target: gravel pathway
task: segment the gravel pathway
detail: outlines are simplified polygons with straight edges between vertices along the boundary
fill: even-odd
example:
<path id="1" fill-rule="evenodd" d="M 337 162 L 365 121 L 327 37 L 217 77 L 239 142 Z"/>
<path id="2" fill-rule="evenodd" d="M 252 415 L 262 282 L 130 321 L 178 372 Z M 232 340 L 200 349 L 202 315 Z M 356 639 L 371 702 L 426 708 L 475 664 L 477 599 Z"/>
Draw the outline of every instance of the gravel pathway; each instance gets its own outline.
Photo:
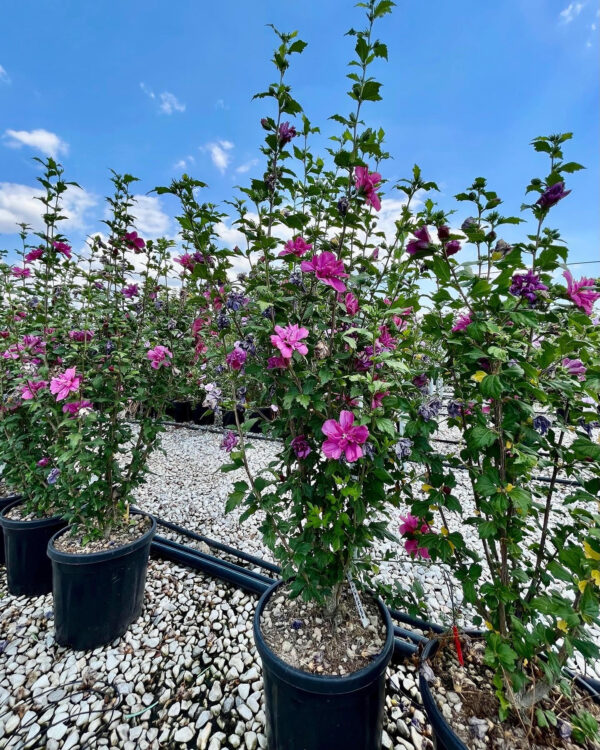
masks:
<path id="1" fill-rule="evenodd" d="M 0 568 L 0 749 L 43 748 L 50 750 L 109 747 L 131 750 L 154 748 L 199 748 L 203 750 L 254 750 L 265 747 L 261 672 L 252 637 L 252 619 L 256 598 L 202 574 L 164 561 L 150 560 L 143 615 L 122 639 L 89 653 L 73 652 L 54 644 L 51 596 L 28 599 L 8 596 L 4 568 Z M 239 526 L 239 511 L 224 517 L 223 507 L 235 474 L 221 474 L 219 468 L 224 456 L 219 447 L 222 436 L 210 431 L 170 427 L 163 439 L 164 452 L 155 452 L 151 458 L 152 477 L 136 498 L 139 506 L 165 519 L 263 558 L 271 559 L 261 542 L 258 516 Z M 415 665 L 408 663 L 388 670 L 384 742 L 385 750 L 428 750 L 433 746 L 415 682 Z M 449 590 L 438 566 L 413 562 L 401 549 L 395 548 L 396 560 L 381 564 L 382 578 L 421 579 L 432 610 L 447 616 L 451 614 Z M 250 463 L 257 468 L 271 460 L 278 446 L 270 440 L 254 440 Z M 458 492 L 465 502 L 471 502 L 465 474 L 458 472 Z M 190 544 L 165 529 L 162 535 Z M 395 511 L 392 525 L 397 528 L 401 511 Z M 442 428 L 440 438 L 455 438 Z"/>

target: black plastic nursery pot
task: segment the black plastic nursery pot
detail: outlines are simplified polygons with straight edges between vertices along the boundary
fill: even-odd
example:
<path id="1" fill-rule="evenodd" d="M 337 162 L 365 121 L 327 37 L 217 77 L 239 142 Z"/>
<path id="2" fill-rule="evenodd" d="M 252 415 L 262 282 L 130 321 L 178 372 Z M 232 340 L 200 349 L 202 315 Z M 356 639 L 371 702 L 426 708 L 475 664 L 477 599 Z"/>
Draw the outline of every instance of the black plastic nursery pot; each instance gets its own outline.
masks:
<path id="1" fill-rule="evenodd" d="M 141 615 L 150 547 L 156 528 L 156 520 L 151 515 L 151 528 L 136 540 L 114 549 L 92 553 L 67 553 L 57 550 L 54 543 L 59 535 L 68 531 L 62 530 L 53 536 L 48 545 L 47 554 L 52 563 L 55 630 L 56 643 L 78 650 L 90 650 L 107 644 L 124 634 L 128 627 Z"/>
<path id="2" fill-rule="evenodd" d="M 165 414 L 173 419 L 176 423 L 186 423 L 192 421 L 192 406 L 190 401 L 173 401 L 165 408 Z"/>
<path id="3" fill-rule="evenodd" d="M 191 411 L 191 420 L 197 425 L 206 426 L 210 426 L 214 424 L 214 411 L 206 407 L 197 404 Z"/>
<path id="4" fill-rule="evenodd" d="M 0 513 L 7 507 L 12 504 L 21 499 L 21 496 L 17 494 L 12 494 L 4 497 L 0 497 Z M 0 565 L 5 564 L 4 534 L 0 528 Z"/>
<path id="5" fill-rule="evenodd" d="M 256 418 L 257 422 L 254 423 L 250 429 L 250 432 L 263 434 L 262 425 L 266 422 L 268 422 L 272 420 L 274 416 L 273 410 L 269 407 L 263 407 L 258 409 L 250 414 L 250 418 Z"/>
<path id="6" fill-rule="evenodd" d="M 434 743 L 436 750 L 469 750 L 468 746 L 455 734 L 441 712 L 421 668 L 419 672 L 419 687 L 425 710 L 433 731 Z M 574 681 L 581 688 L 591 693 L 595 702 L 600 703 L 600 693 L 596 681 L 588 681 L 577 676 Z M 439 646 L 439 640 L 431 639 L 426 644 L 421 654 L 420 661 L 421 666 L 434 656 Z"/>
<path id="7" fill-rule="evenodd" d="M 260 599 L 254 616 L 253 629 L 255 643 L 262 661 L 266 716 L 266 732 L 269 750 L 332 750 L 337 747 L 346 750 L 380 750 L 381 746 L 385 697 L 385 671 L 394 651 L 394 631 L 389 612 L 380 599 L 378 605 L 387 627 L 387 636 L 383 650 L 368 666 L 352 674 L 341 677 L 315 675 L 297 669 L 287 664 L 272 652 L 263 639 L 260 628 L 260 618 L 266 604 L 278 587 L 284 584 L 280 581 L 268 589 Z"/>
<path id="8" fill-rule="evenodd" d="M 35 596 L 47 594 L 52 591 L 52 569 L 46 553 L 49 539 L 58 531 L 66 527 L 66 522 L 58 516 L 27 521 L 9 519 L 5 516 L 8 510 L 22 502 L 18 500 L 4 507 L 0 515 L 0 525 L 3 529 L 5 562 L 7 570 L 8 592 L 16 596 Z"/>

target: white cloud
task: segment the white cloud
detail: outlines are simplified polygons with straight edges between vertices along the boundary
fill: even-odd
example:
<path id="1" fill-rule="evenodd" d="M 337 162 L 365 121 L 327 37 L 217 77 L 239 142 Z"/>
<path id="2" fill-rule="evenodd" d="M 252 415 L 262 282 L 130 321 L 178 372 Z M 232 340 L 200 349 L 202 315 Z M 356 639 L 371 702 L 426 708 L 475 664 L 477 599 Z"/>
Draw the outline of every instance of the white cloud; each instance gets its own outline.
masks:
<path id="1" fill-rule="evenodd" d="M 209 154 L 213 163 L 219 170 L 223 174 L 226 170 L 231 160 L 231 153 L 228 153 L 235 147 L 232 142 L 225 140 L 220 140 L 217 142 L 211 142 L 200 148 L 203 151 L 208 151 Z"/>
<path id="2" fill-rule="evenodd" d="M 35 230 L 41 230 L 43 226 L 42 215 L 43 206 L 36 198 L 40 193 L 40 186 L 31 186 L 20 184 L 1 182 L 0 187 L 0 232 L 11 233 L 18 231 L 16 225 L 23 222 L 29 224 Z M 85 230 L 87 222 L 86 217 L 87 210 L 99 203 L 97 197 L 83 189 L 69 187 L 63 196 L 64 202 L 64 209 L 62 213 L 68 218 L 62 223 L 67 229 Z"/>
<path id="3" fill-rule="evenodd" d="M 137 231 L 145 238 L 154 238 L 167 235 L 171 227 L 171 221 L 169 216 L 163 210 L 159 198 L 155 196 L 139 195 L 134 195 L 135 204 L 131 210 L 132 215 L 136 217 L 135 223 Z"/>
<path id="4" fill-rule="evenodd" d="M 251 168 L 255 166 L 259 163 L 258 159 L 254 158 L 236 167 L 235 171 L 240 174 L 247 173 Z"/>
<path id="5" fill-rule="evenodd" d="M 160 94 L 161 105 L 160 103 L 160 111 L 165 114 L 169 115 L 176 111 L 180 112 L 184 112 L 186 108 L 186 105 L 178 100 L 175 95 L 169 92 L 164 92 Z"/>
<path id="6" fill-rule="evenodd" d="M 584 3 L 575 2 L 571 2 L 565 9 L 561 11 L 559 15 L 562 23 L 568 24 L 572 22 L 581 12 L 584 6 Z"/>
<path id="7" fill-rule="evenodd" d="M 170 115 L 177 111 L 178 112 L 184 112 L 186 108 L 186 105 L 178 100 L 176 96 L 170 92 L 166 91 L 159 94 L 158 98 L 160 102 L 159 107 L 159 111 L 164 114 Z M 140 87 L 144 94 L 153 100 L 157 99 L 155 92 L 143 82 L 141 82 Z"/>
<path id="8" fill-rule="evenodd" d="M 39 151 L 45 155 L 56 159 L 59 155 L 68 153 L 68 144 L 57 135 L 44 129 L 36 129 L 31 131 L 7 129 L 4 134 L 5 145 L 12 148 L 20 148 L 24 145 L 29 146 Z"/>
<path id="9" fill-rule="evenodd" d="M 215 109 L 220 110 L 225 110 L 229 109 L 229 106 L 225 103 L 224 99 L 221 98 L 216 101 L 215 105 Z"/>
<path id="10" fill-rule="evenodd" d="M 183 158 L 177 161 L 173 166 L 174 169 L 182 170 L 187 168 L 195 163 L 195 159 L 192 155 L 188 155 Z"/>
<path id="11" fill-rule="evenodd" d="M 4 83 L 9 84 L 11 83 L 11 80 L 5 68 L 1 65 L 0 66 L 0 83 Z"/>

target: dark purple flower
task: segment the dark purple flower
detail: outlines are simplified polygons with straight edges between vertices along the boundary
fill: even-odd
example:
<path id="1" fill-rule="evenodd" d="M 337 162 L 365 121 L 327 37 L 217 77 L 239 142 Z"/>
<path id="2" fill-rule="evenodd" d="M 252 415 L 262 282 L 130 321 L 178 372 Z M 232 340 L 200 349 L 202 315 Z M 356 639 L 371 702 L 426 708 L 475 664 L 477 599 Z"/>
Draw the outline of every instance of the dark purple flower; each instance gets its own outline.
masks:
<path id="1" fill-rule="evenodd" d="M 218 330 L 224 330 L 230 327 L 230 321 L 227 315 L 224 310 L 220 310 L 218 314 L 216 320 Z"/>
<path id="2" fill-rule="evenodd" d="M 413 385 L 414 385 L 421 390 L 427 388 L 429 380 L 428 376 L 424 373 L 421 373 L 413 378 L 412 381 Z"/>
<path id="3" fill-rule="evenodd" d="M 294 126 L 290 126 L 289 122 L 282 122 L 279 127 L 279 139 L 282 146 L 290 142 L 293 138 L 297 136 L 297 132 Z"/>
<path id="4" fill-rule="evenodd" d="M 227 298 L 226 305 L 227 309 L 234 311 L 238 311 L 247 305 L 249 300 L 242 293 L 234 292 L 234 291 L 229 294 Z"/>
<path id="5" fill-rule="evenodd" d="M 471 229 L 474 229 L 478 227 L 478 220 L 474 217 L 469 217 L 465 219 L 461 226 L 461 231 L 466 232 Z"/>
<path id="6" fill-rule="evenodd" d="M 413 441 L 408 438 L 403 438 L 399 439 L 394 447 L 395 452 L 399 459 L 404 459 L 409 457 L 412 451 Z"/>
<path id="7" fill-rule="evenodd" d="M 437 416 L 441 408 L 442 404 L 438 398 L 435 398 L 430 401 L 426 403 L 421 404 L 418 409 L 418 413 L 425 421 L 429 421 Z"/>
<path id="8" fill-rule="evenodd" d="M 461 245 L 460 241 L 455 239 L 450 241 L 446 243 L 445 248 L 446 256 L 450 256 L 460 251 Z"/>
<path id="9" fill-rule="evenodd" d="M 437 234 L 440 241 L 448 240 L 451 233 L 450 227 L 444 225 L 437 228 Z"/>
<path id="10" fill-rule="evenodd" d="M 349 207 L 349 200 L 347 197 L 342 197 L 337 204 L 337 208 L 339 213 L 343 218 L 347 214 Z"/>
<path id="11" fill-rule="evenodd" d="M 307 457 L 311 452 L 311 448 L 305 436 L 303 435 L 298 435 L 291 441 L 291 446 L 295 454 L 298 459 L 303 459 Z"/>
<path id="12" fill-rule="evenodd" d="M 139 295 L 139 288 L 137 284 L 129 284 L 122 289 L 121 292 L 126 298 L 131 299 Z"/>
<path id="13" fill-rule="evenodd" d="M 551 422 L 543 415 L 540 415 L 535 417 L 533 421 L 533 425 L 534 429 L 538 431 L 542 435 L 546 435 L 548 431 L 551 426 Z"/>
<path id="14" fill-rule="evenodd" d="M 526 274 L 514 274 L 510 289 L 510 293 L 528 300 L 530 306 L 534 305 L 538 299 L 538 292 L 548 291 L 548 287 L 540 281 L 540 276 L 534 273 L 533 269 L 529 269 Z"/>
<path id="15" fill-rule="evenodd" d="M 565 184 L 561 181 L 547 188 L 538 199 L 537 204 L 541 207 L 545 209 L 549 208 L 553 206 L 568 195 L 572 190 L 565 190 Z"/>
<path id="16" fill-rule="evenodd" d="M 586 377 L 585 376 L 587 369 L 579 359 L 575 359 L 563 358 L 562 362 L 562 366 L 566 369 L 569 374 L 577 377 L 581 381 L 585 381 Z"/>
<path id="17" fill-rule="evenodd" d="M 406 247 L 407 254 L 414 255 L 419 252 L 427 250 L 432 242 L 426 226 L 423 226 L 413 231 L 415 238 L 409 241 Z"/>
<path id="18" fill-rule="evenodd" d="M 453 418 L 457 418 L 461 415 L 462 411 L 462 407 L 460 403 L 456 401 L 450 401 L 447 405 L 447 412 L 449 417 Z"/>

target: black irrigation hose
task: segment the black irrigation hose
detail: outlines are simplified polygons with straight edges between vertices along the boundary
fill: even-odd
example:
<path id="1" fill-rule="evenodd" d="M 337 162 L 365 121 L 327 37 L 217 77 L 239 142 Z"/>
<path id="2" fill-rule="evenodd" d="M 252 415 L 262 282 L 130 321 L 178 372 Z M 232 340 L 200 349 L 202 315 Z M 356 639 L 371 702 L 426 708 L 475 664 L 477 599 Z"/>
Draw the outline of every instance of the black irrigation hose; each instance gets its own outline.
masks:
<path id="1" fill-rule="evenodd" d="M 170 540 L 156 534 L 153 541 L 164 547 L 165 546 L 193 555 L 201 560 L 207 561 L 213 563 L 217 558 L 194 548 L 187 547 L 177 542 Z M 261 582 L 268 586 L 274 583 L 274 579 L 249 569 L 240 566 L 226 560 L 218 559 L 219 564 L 223 567 L 235 571 L 240 572 Z"/>
<path id="2" fill-rule="evenodd" d="M 210 547 L 239 558 L 249 563 L 279 575 L 281 571 L 280 567 L 274 564 L 243 551 L 212 539 L 171 522 L 162 519 L 155 516 L 157 524 L 182 535 L 205 543 Z"/>
<path id="3" fill-rule="evenodd" d="M 271 580 L 267 578 L 268 582 L 259 580 L 243 569 L 233 570 L 223 565 L 223 561 L 208 555 L 202 557 L 191 550 L 180 550 L 172 546 L 153 541 L 151 547 L 152 552 L 155 556 L 172 561 L 203 572 L 230 583 L 247 592 L 261 595 L 271 584 Z"/>
<path id="4" fill-rule="evenodd" d="M 389 609 L 390 613 L 393 619 L 401 623 L 407 624 L 412 627 L 417 628 L 426 632 L 430 631 L 439 634 L 445 633 L 448 629 L 438 624 L 424 621 L 393 609 Z"/>

